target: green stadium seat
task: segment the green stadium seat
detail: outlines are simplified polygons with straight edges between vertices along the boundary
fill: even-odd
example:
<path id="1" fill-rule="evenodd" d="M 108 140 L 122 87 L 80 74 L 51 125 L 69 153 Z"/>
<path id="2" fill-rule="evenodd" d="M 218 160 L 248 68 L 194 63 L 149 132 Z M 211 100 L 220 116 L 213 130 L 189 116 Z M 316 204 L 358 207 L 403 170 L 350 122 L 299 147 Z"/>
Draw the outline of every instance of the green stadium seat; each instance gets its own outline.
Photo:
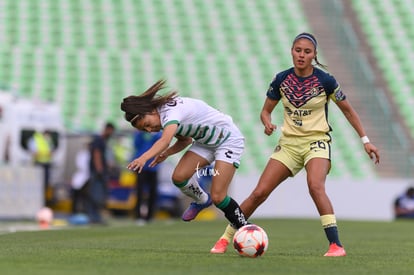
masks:
<path id="1" fill-rule="evenodd" d="M 352 3 L 359 20 L 371 46 L 374 50 L 373 53 L 378 61 L 379 65 L 383 72 L 395 100 L 399 107 L 401 114 L 406 120 L 407 126 L 412 130 L 412 119 L 409 111 L 412 106 L 414 96 L 411 88 L 414 81 L 412 65 L 410 63 L 411 58 L 408 56 L 414 49 L 414 44 L 411 42 L 414 37 L 414 32 L 412 26 L 413 21 L 412 12 L 414 8 L 412 1 L 394 1 L 388 0 L 379 2 L 375 1 L 363 1 L 353 0 Z"/>
<path id="2" fill-rule="evenodd" d="M 268 85 L 276 72 L 291 66 L 289 51 L 293 34 L 302 31 L 308 24 L 298 0 L 264 1 L 241 1 L 143 0 L 103 1 L 99 0 L 77 1 L 24 1 L 4 0 L 0 4 L 6 16 L 0 18 L 5 33 L 0 36 L 5 40 L 0 46 L 0 85 L 19 87 L 25 95 L 56 101 L 61 104 L 65 122 L 69 130 L 95 130 L 97 123 L 106 119 L 122 120 L 119 103 L 123 96 L 142 93 L 150 84 L 161 78 L 166 78 L 169 86 L 176 87 L 181 95 L 201 98 L 217 108 L 231 115 L 246 137 L 246 152 L 240 171 L 244 173 L 256 172 L 263 169 L 277 139 L 264 137 L 259 115 Z M 342 176 L 358 168 L 353 166 L 355 159 L 338 148 L 339 161 L 333 163 L 332 174 Z M 346 132 L 344 144 L 353 136 Z M 400 15 L 405 13 L 396 5 L 395 9 Z M 388 62 L 393 62 L 394 56 L 388 56 Z M 354 1 L 361 10 L 361 1 Z M 382 67 L 387 67 L 391 63 L 383 62 Z M 391 71 L 389 79 L 396 79 Z M 276 119 L 281 120 L 282 109 Z M 401 21 L 401 27 L 408 24 Z M 399 58 L 405 54 L 401 51 Z M 405 77 L 409 83 L 411 78 Z"/>

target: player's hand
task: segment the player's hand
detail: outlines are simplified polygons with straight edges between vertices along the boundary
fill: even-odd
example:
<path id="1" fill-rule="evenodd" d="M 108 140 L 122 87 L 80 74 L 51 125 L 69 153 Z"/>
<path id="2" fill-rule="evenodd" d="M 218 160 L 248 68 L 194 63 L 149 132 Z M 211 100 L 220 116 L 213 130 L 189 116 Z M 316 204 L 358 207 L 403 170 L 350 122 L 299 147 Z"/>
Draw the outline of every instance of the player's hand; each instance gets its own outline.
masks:
<path id="1" fill-rule="evenodd" d="M 153 167 L 167 159 L 168 156 L 164 153 L 161 153 L 161 154 L 155 157 L 153 161 L 149 164 L 149 167 Z"/>
<path id="2" fill-rule="evenodd" d="M 127 168 L 131 170 L 135 171 L 139 173 L 141 172 L 146 162 L 140 158 L 138 158 L 134 160 L 127 165 Z"/>
<path id="3" fill-rule="evenodd" d="M 365 150 L 369 156 L 373 161 L 376 164 L 378 164 L 380 159 L 379 151 L 374 145 L 370 143 L 365 143 L 364 146 Z"/>
<path id="4" fill-rule="evenodd" d="M 265 126 L 264 131 L 265 134 L 269 136 L 277 129 L 277 126 L 273 124 L 269 123 L 265 125 L 263 126 Z"/>

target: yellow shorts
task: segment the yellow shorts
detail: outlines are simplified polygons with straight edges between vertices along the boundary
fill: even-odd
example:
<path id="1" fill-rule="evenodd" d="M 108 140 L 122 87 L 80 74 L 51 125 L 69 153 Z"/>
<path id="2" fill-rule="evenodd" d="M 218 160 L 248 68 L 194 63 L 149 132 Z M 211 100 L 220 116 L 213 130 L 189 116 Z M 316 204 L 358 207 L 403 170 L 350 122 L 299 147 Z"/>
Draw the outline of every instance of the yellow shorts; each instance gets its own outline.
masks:
<path id="1" fill-rule="evenodd" d="M 306 164 L 310 159 L 315 158 L 320 158 L 331 159 L 331 149 L 330 145 L 331 141 L 331 137 L 327 134 L 322 134 L 320 135 L 315 135 L 307 137 L 287 137 L 282 135 L 276 148 L 271 156 L 271 158 L 279 161 L 285 165 L 291 172 L 293 176 L 297 174 Z"/>

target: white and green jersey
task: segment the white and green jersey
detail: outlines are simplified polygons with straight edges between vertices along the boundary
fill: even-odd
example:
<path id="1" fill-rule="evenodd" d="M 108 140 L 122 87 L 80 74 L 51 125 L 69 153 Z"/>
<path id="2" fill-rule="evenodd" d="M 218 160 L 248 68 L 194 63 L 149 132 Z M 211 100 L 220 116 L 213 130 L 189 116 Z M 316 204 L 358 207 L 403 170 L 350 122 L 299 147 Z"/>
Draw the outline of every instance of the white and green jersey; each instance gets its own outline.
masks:
<path id="1" fill-rule="evenodd" d="M 174 101 L 163 106 L 158 109 L 159 115 L 160 113 L 161 124 L 163 128 L 170 124 L 178 124 L 176 135 L 193 138 L 197 143 L 208 146 L 216 146 L 220 145 L 232 135 L 240 136 L 242 135 L 230 116 L 223 113 L 217 110 L 200 100 L 186 97 L 176 97 Z"/>

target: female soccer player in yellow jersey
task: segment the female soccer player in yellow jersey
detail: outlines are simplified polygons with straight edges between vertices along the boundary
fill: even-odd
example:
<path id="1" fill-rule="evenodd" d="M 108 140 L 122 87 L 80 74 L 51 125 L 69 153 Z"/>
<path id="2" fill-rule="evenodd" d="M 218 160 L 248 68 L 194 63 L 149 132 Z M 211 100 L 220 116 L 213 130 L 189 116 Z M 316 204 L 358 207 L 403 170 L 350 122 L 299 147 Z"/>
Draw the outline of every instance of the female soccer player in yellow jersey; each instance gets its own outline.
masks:
<path id="1" fill-rule="evenodd" d="M 188 148 L 181 158 L 174 171 L 172 177 L 173 183 L 186 195 L 194 200 L 182 215 L 183 221 L 191 221 L 205 208 L 209 207 L 212 203 L 223 212 L 225 216 L 234 227 L 238 228 L 248 224 L 237 202 L 227 195 L 228 188 L 235 172 L 239 165 L 244 148 L 244 137 L 234 123 L 231 117 L 213 108 L 203 101 L 191 98 L 178 96 L 175 91 L 162 96 L 156 93 L 164 87 L 165 81 L 158 81 L 140 96 L 129 96 L 123 99 L 121 108 L 125 113 L 125 119 L 130 122 L 133 127 L 148 132 L 162 132 L 161 136 L 150 148 L 128 164 L 129 169 L 140 172 L 144 166 L 151 158 L 156 157 L 149 165 L 151 167 L 163 161 L 169 156 Z M 211 195 L 202 189 L 197 182 L 197 177 L 206 173 L 203 169 L 214 161 L 215 163 L 212 174 Z M 175 136 L 176 142 L 169 146 Z"/>
<path id="2" fill-rule="evenodd" d="M 321 222 L 329 242 L 329 249 L 323 256 L 345 256 L 346 252 L 339 239 L 336 220 L 332 205 L 325 191 L 325 181 L 331 166 L 331 138 L 329 134 L 331 128 L 327 120 L 328 104 L 330 100 L 334 101 L 361 138 L 362 144 L 369 157 L 374 158 L 375 164 L 379 163 L 380 157 L 378 149 L 370 142 L 362 125 L 358 115 L 348 101 L 340 86 L 334 77 L 316 66 L 326 67 L 317 60 L 317 41 L 311 33 L 301 33 L 295 37 L 291 49 L 293 67 L 279 73 L 274 78 L 270 84 L 260 117 L 264 127 L 264 134 L 270 135 L 275 131 L 276 125 L 271 122 L 271 113 L 280 100 L 284 108 L 284 121 L 281 129 L 282 135 L 261 176 L 256 187 L 240 206 L 243 212 L 247 218 L 251 216 L 258 206 L 262 204 L 276 187 L 289 177 L 293 177 L 304 167 L 307 174 L 307 181 L 309 192 L 319 213 Z M 236 229 L 229 225 L 224 233 L 211 250 L 211 253 L 224 253 Z M 317 66 L 313 65 L 314 60 Z"/>

